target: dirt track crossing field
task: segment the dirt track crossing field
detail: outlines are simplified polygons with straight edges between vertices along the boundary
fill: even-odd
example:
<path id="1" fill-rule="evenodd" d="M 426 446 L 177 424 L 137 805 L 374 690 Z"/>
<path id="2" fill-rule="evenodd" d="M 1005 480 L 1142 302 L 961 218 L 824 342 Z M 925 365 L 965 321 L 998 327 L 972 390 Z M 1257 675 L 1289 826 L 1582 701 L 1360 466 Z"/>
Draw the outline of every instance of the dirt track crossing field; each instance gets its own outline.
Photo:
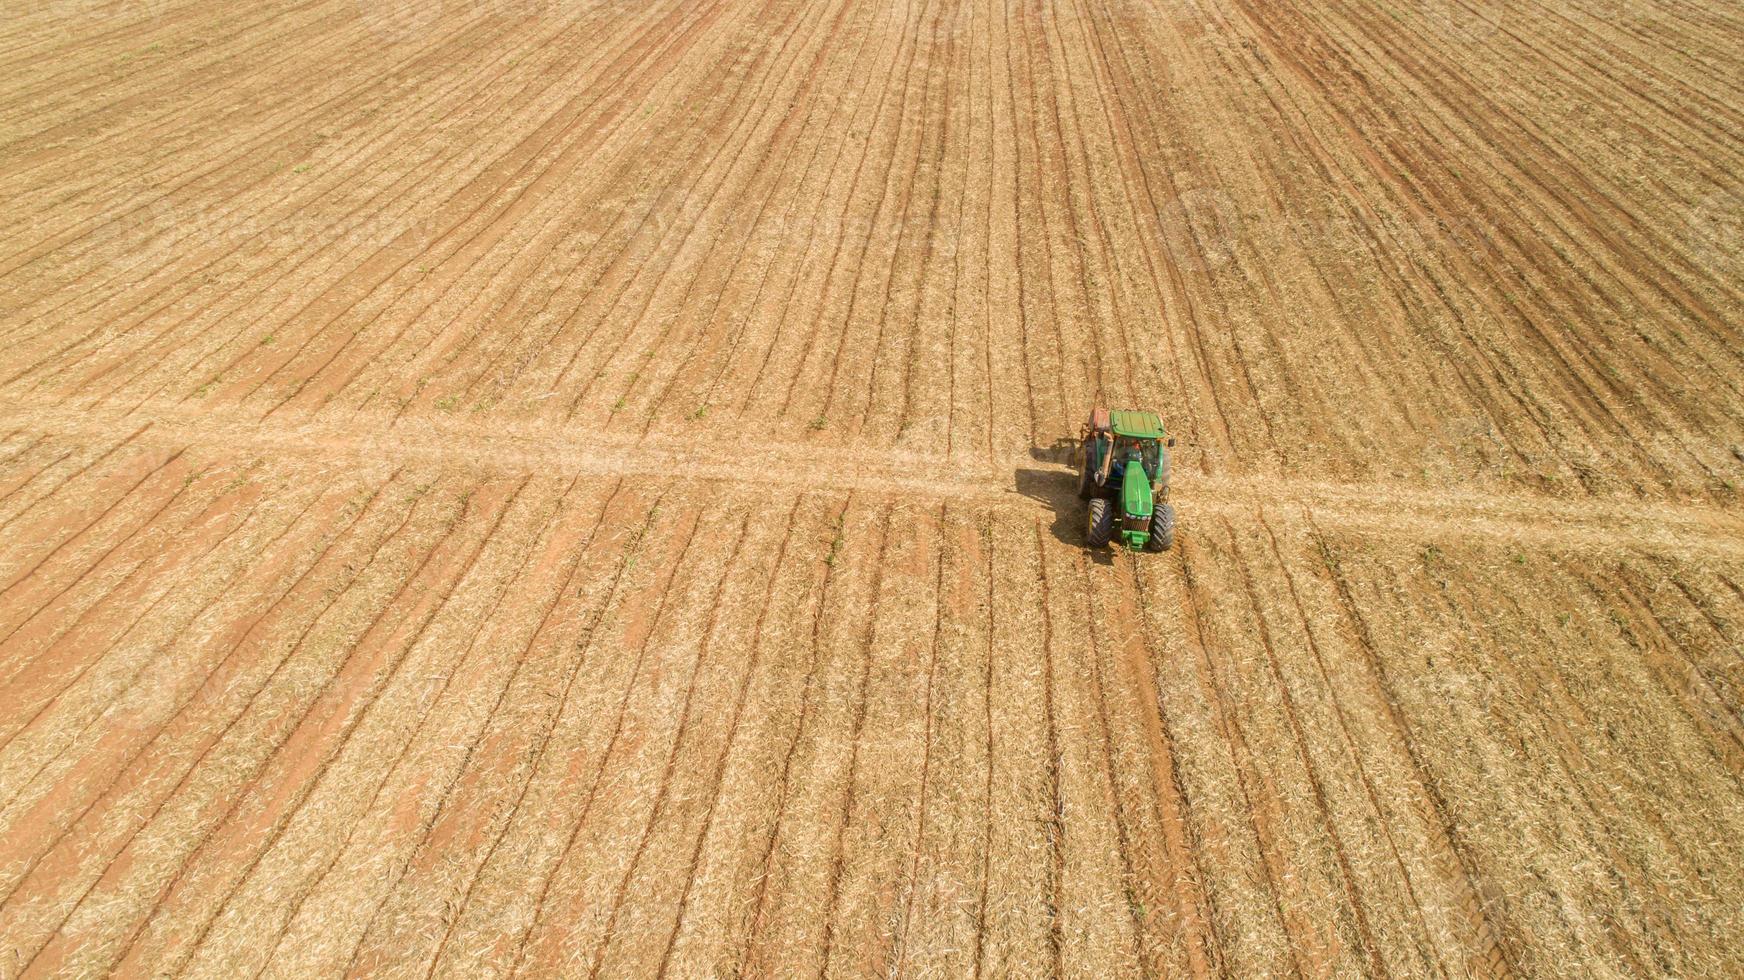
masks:
<path id="1" fill-rule="evenodd" d="M 1744 971 L 1744 339 L 1744 14 L 1710 0 L 1427 0 L 1395 3 L 1138 0 L 303 0 L 29 0 L 0 9 L 0 513 L 0 975 L 1072 975 L 1735 975 Z M 1137 558 L 1085 551 L 1064 448 L 1092 402 L 1157 407 L 1175 435 L 1176 550 Z"/>

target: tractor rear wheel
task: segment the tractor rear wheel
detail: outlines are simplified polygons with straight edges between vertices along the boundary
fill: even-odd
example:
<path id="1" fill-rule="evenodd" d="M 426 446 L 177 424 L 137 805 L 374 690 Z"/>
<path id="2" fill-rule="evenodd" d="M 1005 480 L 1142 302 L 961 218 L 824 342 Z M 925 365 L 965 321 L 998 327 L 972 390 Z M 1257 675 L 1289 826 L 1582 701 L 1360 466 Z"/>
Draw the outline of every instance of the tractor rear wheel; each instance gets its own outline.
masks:
<path id="1" fill-rule="evenodd" d="M 1086 538 L 1088 544 L 1092 547 L 1102 547 L 1107 545 L 1111 539 L 1115 525 L 1114 509 L 1110 501 L 1104 498 L 1095 498 L 1088 502 L 1088 520 Z"/>
<path id="2" fill-rule="evenodd" d="M 1077 491 L 1077 496 L 1082 500 L 1088 500 L 1095 495 L 1095 484 L 1090 462 L 1086 459 L 1081 465 Z"/>
<path id="3" fill-rule="evenodd" d="M 1149 536 L 1144 547 L 1148 552 L 1160 552 L 1168 550 L 1172 545 L 1174 537 L 1175 521 L 1175 512 L 1170 504 L 1159 504 L 1152 513 Z"/>

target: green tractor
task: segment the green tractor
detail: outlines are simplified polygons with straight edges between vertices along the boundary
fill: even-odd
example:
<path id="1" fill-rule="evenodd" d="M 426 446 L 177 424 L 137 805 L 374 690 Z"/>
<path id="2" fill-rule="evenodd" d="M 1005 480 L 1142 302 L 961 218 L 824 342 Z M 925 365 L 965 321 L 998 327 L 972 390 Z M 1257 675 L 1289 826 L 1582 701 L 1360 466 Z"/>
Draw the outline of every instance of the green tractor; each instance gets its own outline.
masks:
<path id="1" fill-rule="evenodd" d="M 1155 412 L 1094 408 L 1081 433 L 1082 445 L 1078 497 L 1088 502 L 1087 541 L 1093 548 L 1104 546 L 1117 539 L 1129 549 L 1162 552 L 1172 547 L 1176 514 L 1167 502 L 1169 489 L 1169 448 L 1173 443 Z"/>

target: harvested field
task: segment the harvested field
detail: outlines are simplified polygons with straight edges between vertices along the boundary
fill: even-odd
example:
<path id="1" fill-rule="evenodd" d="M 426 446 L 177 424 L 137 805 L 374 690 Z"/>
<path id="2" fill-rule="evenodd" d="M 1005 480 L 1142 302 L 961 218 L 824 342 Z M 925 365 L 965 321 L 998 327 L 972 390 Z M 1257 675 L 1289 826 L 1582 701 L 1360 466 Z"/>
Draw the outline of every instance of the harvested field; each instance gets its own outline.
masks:
<path id="1" fill-rule="evenodd" d="M 1744 964 L 1744 525 L 1744 12 L 1711 0 L 1425 0 L 1409 3 L 1080 0 L 298 0 L 27 0 L 0 12 L 0 481 L 0 975 L 396 975 L 1739 975 Z M 1157 408 L 1175 435 L 1176 550 L 1138 557 L 1086 550 L 1065 449 L 1093 401 Z"/>

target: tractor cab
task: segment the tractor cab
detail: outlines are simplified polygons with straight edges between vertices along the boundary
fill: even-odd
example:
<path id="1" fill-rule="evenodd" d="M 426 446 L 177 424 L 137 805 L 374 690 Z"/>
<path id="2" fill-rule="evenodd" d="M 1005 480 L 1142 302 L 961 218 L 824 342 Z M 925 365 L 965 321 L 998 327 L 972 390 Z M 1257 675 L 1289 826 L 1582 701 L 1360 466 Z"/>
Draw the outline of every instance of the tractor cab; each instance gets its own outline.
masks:
<path id="1" fill-rule="evenodd" d="M 1127 465 L 1135 463 L 1141 466 L 1148 481 L 1154 484 L 1159 471 L 1161 448 L 1157 439 L 1138 437 L 1115 429 L 1110 464 L 1110 481 L 1123 480 Z"/>
<path id="2" fill-rule="evenodd" d="M 1079 497 L 1089 502 L 1087 539 L 1094 547 L 1109 543 L 1117 535 L 1128 548 L 1162 552 L 1172 545 L 1174 512 L 1167 503 L 1169 476 L 1168 448 L 1172 443 L 1156 413 L 1136 410 L 1111 410 L 1100 408 L 1093 410 L 1082 431 Z"/>

